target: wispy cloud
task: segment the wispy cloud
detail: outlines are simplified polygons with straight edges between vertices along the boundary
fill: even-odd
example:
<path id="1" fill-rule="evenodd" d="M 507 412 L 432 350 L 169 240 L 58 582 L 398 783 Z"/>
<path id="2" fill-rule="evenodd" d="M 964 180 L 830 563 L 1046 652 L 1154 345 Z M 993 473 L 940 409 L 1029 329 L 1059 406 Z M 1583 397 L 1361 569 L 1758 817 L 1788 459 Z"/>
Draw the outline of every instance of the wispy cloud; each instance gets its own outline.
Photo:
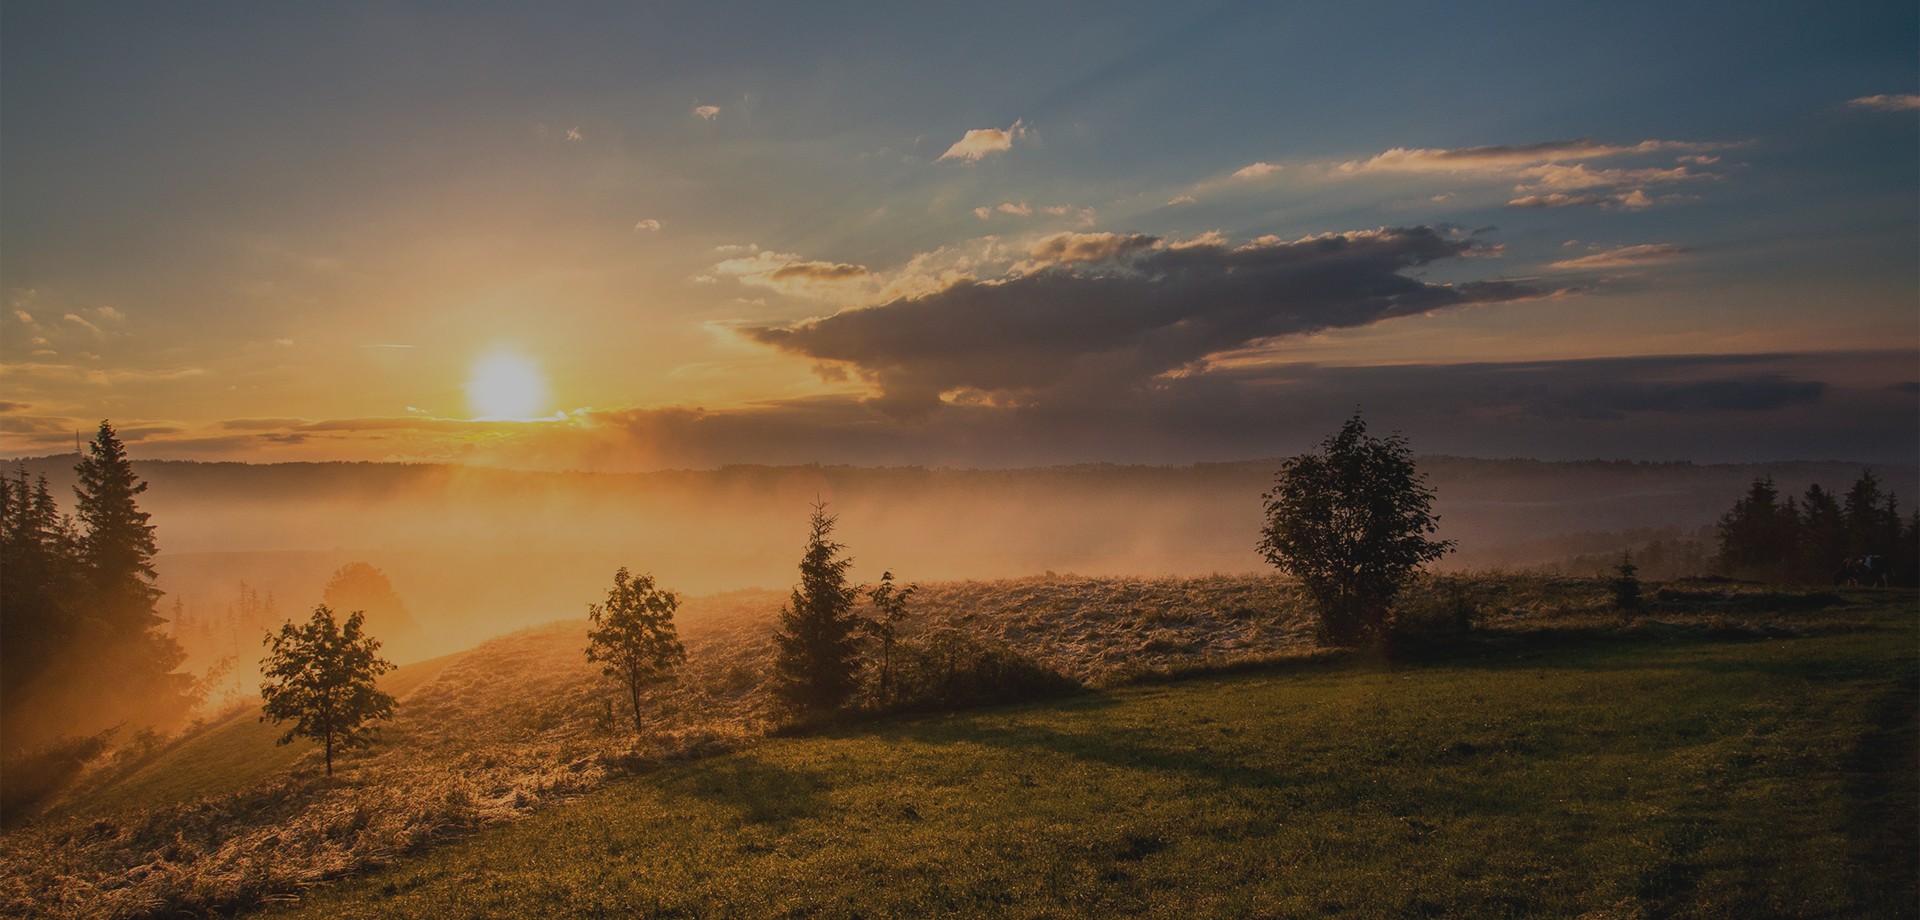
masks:
<path id="1" fill-rule="evenodd" d="M 576 142 L 584 140 L 584 135 L 578 126 L 567 129 L 565 136 L 566 140 Z"/>
<path id="2" fill-rule="evenodd" d="M 1920 110 L 1920 95 L 1912 94 L 1879 94 L 1850 99 L 1846 104 L 1852 107 L 1889 111 L 1905 111 Z"/>
<path id="3" fill-rule="evenodd" d="M 659 231 L 662 227 L 662 221 L 652 218 L 645 218 L 636 222 L 633 229 L 637 231 Z"/>
<path id="4" fill-rule="evenodd" d="M 961 139 L 950 146 L 938 160 L 958 159 L 973 163 L 990 154 L 1008 151 L 1016 138 L 1023 136 L 1028 132 L 1022 121 L 1017 121 L 1007 129 L 993 128 L 967 130 Z"/>
<path id="5" fill-rule="evenodd" d="M 1656 199 L 1646 194 L 1644 190 L 1635 188 L 1624 192 L 1601 194 L 1576 194 L 1558 193 L 1523 195 L 1507 201 L 1506 208 L 1547 208 L 1591 206 L 1607 209 L 1641 210 L 1656 204 Z M 1662 200 L 1668 200 L 1675 196 L 1665 196 Z"/>
<path id="6" fill-rule="evenodd" d="M 1377 172 L 1428 172 L 1497 171 L 1527 166 L 1658 153 L 1700 153 L 1720 149 L 1727 145 L 1671 140 L 1648 140 L 1633 144 L 1607 144 L 1588 137 L 1523 145 L 1494 145 L 1460 148 L 1393 148 L 1370 158 L 1337 164 L 1338 171 L 1350 173 Z"/>
<path id="7" fill-rule="evenodd" d="M 1654 243 L 1633 245 L 1600 251 L 1584 256 L 1552 263 L 1549 267 L 1564 270 L 1578 270 L 1608 268 L 1631 267 L 1675 261 L 1692 255 L 1694 250 L 1688 247 L 1669 243 Z"/>
<path id="8" fill-rule="evenodd" d="M 721 112 L 720 107 L 715 105 L 697 105 L 692 110 L 692 114 L 700 119 L 710 121 L 716 120 Z"/>
<path id="9" fill-rule="evenodd" d="M 1232 174 L 1233 178 L 1244 180 L 1252 180 L 1266 177 L 1280 171 L 1283 167 L 1280 165 L 1262 161 L 1253 163 L 1238 170 Z"/>

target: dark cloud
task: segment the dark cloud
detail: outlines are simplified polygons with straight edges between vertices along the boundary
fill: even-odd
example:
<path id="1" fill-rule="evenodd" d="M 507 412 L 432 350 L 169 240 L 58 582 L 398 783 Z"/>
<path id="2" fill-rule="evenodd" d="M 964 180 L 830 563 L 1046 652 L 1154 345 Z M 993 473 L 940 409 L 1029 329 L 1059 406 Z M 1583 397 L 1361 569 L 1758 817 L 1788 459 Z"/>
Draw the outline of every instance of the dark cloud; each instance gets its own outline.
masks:
<path id="1" fill-rule="evenodd" d="M 941 394 L 971 390 L 1001 401 L 1024 402 L 1072 395 L 1106 397 L 1215 354 L 1271 338 L 1355 325 L 1464 305 L 1521 299 L 1543 293 L 1530 284 L 1506 280 L 1439 285 L 1407 277 L 1403 271 L 1483 249 L 1482 245 L 1423 226 L 1333 235 L 1288 242 L 1267 237 L 1238 248 L 1212 237 L 1180 244 L 1138 234 L 1061 234 L 1033 246 L 1026 273 L 995 280 L 962 280 L 934 293 L 788 326 L 746 328 L 751 338 L 786 351 L 853 366 L 882 391 L 881 403 L 893 411 L 914 415 L 938 407 Z"/>
<path id="2" fill-rule="evenodd" d="M 1224 369 L 1159 380 L 1095 403 L 956 404 L 928 417 L 904 421 L 852 398 L 821 398 L 726 411 L 638 410 L 596 413 L 591 424 L 510 460 L 517 465 L 564 465 L 590 455 L 589 467 L 693 467 L 746 462 L 1022 466 L 1097 461 L 1174 464 L 1288 455 L 1310 448 L 1357 408 L 1379 429 L 1406 432 L 1418 451 L 1472 456 L 1720 461 L 1807 459 L 1907 462 L 1920 450 L 1920 420 L 1912 396 L 1881 384 L 1846 388 L 1819 379 L 1831 373 L 1870 373 L 1897 381 L 1912 359 L 1907 353 L 1854 352 L 1832 355 L 1720 355 L 1371 367 L 1328 367 L 1304 364 Z"/>
<path id="3" fill-rule="evenodd" d="M 787 263 L 772 271 L 769 276 L 774 281 L 800 280 L 829 281 L 844 281 L 866 276 L 869 272 L 864 266 L 820 261 Z"/>

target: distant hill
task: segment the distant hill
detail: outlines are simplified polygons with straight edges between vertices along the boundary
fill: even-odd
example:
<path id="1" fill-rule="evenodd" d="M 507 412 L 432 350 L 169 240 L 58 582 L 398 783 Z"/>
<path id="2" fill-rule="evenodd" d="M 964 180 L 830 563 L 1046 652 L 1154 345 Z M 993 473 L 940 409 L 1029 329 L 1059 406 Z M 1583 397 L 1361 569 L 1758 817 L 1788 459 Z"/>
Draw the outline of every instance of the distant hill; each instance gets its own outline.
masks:
<path id="1" fill-rule="evenodd" d="M 1014 470 L 739 466 L 710 470 L 622 474 L 518 471 L 436 464 L 138 462 L 137 469 L 153 486 L 142 498 L 159 529 L 161 586 L 192 616 L 218 617 L 234 605 L 240 581 L 274 596 L 279 616 L 311 608 L 330 574 L 346 563 L 365 561 L 383 570 L 416 618 L 438 640 L 414 650 L 420 656 L 467 646 L 508 629 L 578 614 L 601 594 L 617 566 L 651 572 L 669 587 L 695 593 L 751 588 L 783 589 L 792 583 L 809 504 L 827 500 L 861 579 L 875 580 L 884 568 L 910 580 L 1012 577 L 1051 571 L 1090 575 L 1179 576 L 1261 571 L 1266 565 L 1256 552 L 1262 493 L 1271 487 L 1278 459 L 1173 467 L 1089 465 Z M 1574 462 L 1427 457 L 1419 461 L 1438 497 L 1442 536 L 1459 544 L 1442 569 L 1530 566 L 1616 550 L 1662 528 L 1690 531 L 1714 522 L 1757 476 L 1770 476 L 1789 495 L 1814 482 L 1844 490 L 1864 466 L 1848 462 L 1733 464 Z M 1875 474 L 1909 506 L 1920 493 L 1920 466 L 1874 466 Z M 26 460 L 29 471 L 47 473 L 60 497 L 70 496 L 73 455 Z M 234 648 L 258 643 L 235 634 Z"/>

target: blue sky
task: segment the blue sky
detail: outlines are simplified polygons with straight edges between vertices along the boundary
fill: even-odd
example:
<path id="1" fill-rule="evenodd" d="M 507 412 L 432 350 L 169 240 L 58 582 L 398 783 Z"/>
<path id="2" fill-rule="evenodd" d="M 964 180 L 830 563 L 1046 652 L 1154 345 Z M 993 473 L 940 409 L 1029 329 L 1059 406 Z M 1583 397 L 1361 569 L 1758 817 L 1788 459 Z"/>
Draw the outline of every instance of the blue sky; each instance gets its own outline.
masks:
<path id="1" fill-rule="evenodd" d="M 152 457 L 413 459 L 618 468 L 802 461 L 995 465 L 1095 460 L 1185 462 L 1290 452 L 1312 443 L 1356 407 L 1427 449 L 1466 454 L 1721 459 L 1812 457 L 1912 461 L 1920 440 L 1920 15 L 1911 4 L 1276 4 L 838 5 L 420 4 L 198 5 L 9 3 L 0 14 L 0 280 L 9 314 L 0 318 L 0 451 L 39 453 L 109 415 Z M 509 422 L 476 394 L 530 387 Z M 480 386 L 503 359 L 526 374 Z"/>

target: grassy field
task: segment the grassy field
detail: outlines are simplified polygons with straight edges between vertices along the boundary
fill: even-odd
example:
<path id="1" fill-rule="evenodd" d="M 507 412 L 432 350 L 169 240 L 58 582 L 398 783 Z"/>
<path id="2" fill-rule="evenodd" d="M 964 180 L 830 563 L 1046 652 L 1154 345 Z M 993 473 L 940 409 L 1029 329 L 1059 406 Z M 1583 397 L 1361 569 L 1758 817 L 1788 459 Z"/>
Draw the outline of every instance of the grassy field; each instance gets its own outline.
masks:
<path id="1" fill-rule="evenodd" d="M 83 817 L 101 816 L 136 808 L 149 808 L 183 804 L 207 797 L 243 790 L 272 779 L 290 769 L 295 762 L 318 746 L 305 738 L 285 745 L 276 744 L 287 726 L 260 722 L 258 707 L 246 707 L 217 718 L 208 725 L 125 770 L 107 772 L 69 794 L 71 814 Z M 379 686 L 398 699 L 434 679 L 457 654 L 406 665 L 380 678 Z"/>
<path id="2" fill-rule="evenodd" d="M 1397 668 L 1369 662 L 1318 662 L 1114 690 L 1043 704 L 876 723 L 765 741 L 735 753 L 619 779 L 577 800 L 314 891 L 274 917 L 1087 915 L 1212 916 L 1912 916 L 1917 908 L 1916 633 L 1910 593 L 1885 606 L 1882 628 L 1780 639 L 1502 638 L 1463 656 Z"/>

